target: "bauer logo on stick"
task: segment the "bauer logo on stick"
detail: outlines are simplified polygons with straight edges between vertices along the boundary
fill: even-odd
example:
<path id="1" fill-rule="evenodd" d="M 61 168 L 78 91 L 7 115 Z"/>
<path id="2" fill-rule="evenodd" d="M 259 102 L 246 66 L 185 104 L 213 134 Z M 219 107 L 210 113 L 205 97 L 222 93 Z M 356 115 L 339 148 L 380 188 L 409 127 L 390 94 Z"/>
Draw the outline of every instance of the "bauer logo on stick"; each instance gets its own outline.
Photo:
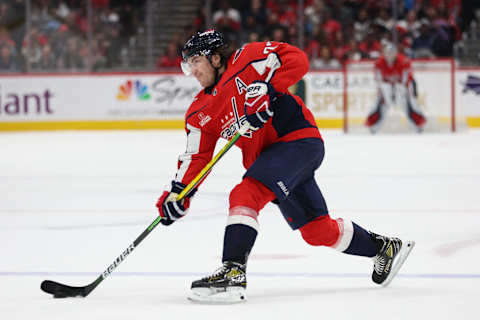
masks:
<path id="1" fill-rule="evenodd" d="M 102 273 L 104 279 L 109 276 L 112 272 L 125 258 L 127 256 L 135 249 L 135 245 L 132 243 L 113 263 L 108 267 L 109 268 Z"/>

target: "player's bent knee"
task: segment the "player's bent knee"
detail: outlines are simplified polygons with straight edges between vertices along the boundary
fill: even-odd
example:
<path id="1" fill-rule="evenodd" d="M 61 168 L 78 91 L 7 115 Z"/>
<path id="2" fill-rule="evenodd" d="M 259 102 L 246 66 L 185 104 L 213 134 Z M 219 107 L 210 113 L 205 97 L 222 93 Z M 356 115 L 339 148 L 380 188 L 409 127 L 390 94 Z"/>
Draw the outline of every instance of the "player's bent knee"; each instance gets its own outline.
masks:
<path id="1" fill-rule="evenodd" d="M 329 215 L 325 215 L 317 218 L 299 229 L 303 238 L 307 243 L 313 246 L 334 246 L 337 242 L 339 238 L 340 233 L 338 224 L 336 220 L 331 219 Z"/>
<path id="2" fill-rule="evenodd" d="M 245 177 L 241 183 L 234 187 L 229 196 L 230 208 L 239 207 L 237 206 L 247 207 L 251 208 L 258 212 L 269 202 L 275 199 L 275 194 L 269 189 L 264 185 L 255 179 L 249 177 Z"/>

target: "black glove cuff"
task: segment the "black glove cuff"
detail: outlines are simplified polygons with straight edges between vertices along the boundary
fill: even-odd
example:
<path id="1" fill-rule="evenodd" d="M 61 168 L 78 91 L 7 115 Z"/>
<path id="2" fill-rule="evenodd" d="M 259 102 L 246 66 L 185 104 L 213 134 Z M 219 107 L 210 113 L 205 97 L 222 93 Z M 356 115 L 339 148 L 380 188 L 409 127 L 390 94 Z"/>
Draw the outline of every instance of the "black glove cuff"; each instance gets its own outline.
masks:
<path id="1" fill-rule="evenodd" d="M 172 181 L 172 187 L 170 192 L 176 193 L 179 194 L 186 188 L 186 185 L 180 182 L 174 181 Z M 190 190 L 186 196 L 187 197 L 193 197 L 193 195 L 197 192 L 197 188 L 193 188 L 195 189 Z"/>

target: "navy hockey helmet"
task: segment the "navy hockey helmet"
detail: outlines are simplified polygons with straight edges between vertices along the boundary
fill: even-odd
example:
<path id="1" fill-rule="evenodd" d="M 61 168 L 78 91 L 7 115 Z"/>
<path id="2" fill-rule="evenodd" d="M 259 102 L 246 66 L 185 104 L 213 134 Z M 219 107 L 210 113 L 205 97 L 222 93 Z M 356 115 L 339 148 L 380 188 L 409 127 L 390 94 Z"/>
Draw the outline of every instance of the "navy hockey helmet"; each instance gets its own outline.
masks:
<path id="1" fill-rule="evenodd" d="M 187 62 L 188 58 L 195 56 L 203 55 L 210 59 L 211 55 L 218 49 L 226 46 L 227 45 L 223 35 L 215 30 L 211 29 L 206 31 L 197 33 L 190 38 L 186 43 L 183 48 L 182 52 L 182 56 L 183 60 L 181 66 L 183 72 L 187 75 L 191 75 L 191 69 Z"/>

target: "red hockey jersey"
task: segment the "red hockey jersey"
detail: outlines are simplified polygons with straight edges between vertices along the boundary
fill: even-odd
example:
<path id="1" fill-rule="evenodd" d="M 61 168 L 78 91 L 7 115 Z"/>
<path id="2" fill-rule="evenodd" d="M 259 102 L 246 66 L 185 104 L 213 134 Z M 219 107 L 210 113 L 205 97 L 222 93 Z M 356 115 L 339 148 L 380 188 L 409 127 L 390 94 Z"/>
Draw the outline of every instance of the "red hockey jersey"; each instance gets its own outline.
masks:
<path id="1" fill-rule="evenodd" d="M 377 81 L 393 83 L 401 83 L 407 85 L 413 78 L 411 68 L 411 62 L 405 55 L 401 54 L 397 54 L 397 56 L 393 64 L 394 65 L 389 65 L 383 55 L 375 63 L 375 72 Z"/>
<path id="2" fill-rule="evenodd" d="M 221 138 L 229 140 L 246 121 L 244 113 L 245 91 L 247 86 L 255 80 L 265 80 L 270 71 L 274 69 L 270 82 L 280 97 L 274 105 L 274 117 L 267 122 L 263 128 L 255 132 L 248 132 L 237 140 L 236 144 L 242 151 L 244 168 L 248 168 L 265 148 L 276 142 L 283 142 L 312 137 L 321 138 L 312 113 L 308 110 L 300 98 L 289 93 L 287 88 L 300 80 L 308 70 L 308 60 L 304 52 L 297 48 L 286 43 L 272 42 L 259 42 L 247 44 L 235 52 L 228 61 L 226 70 L 215 85 L 209 88 L 203 89 L 197 94 L 185 115 L 185 127 L 187 134 L 187 141 L 186 152 L 179 156 L 178 169 L 175 180 L 187 185 L 204 167 L 211 160 L 217 140 Z"/>

